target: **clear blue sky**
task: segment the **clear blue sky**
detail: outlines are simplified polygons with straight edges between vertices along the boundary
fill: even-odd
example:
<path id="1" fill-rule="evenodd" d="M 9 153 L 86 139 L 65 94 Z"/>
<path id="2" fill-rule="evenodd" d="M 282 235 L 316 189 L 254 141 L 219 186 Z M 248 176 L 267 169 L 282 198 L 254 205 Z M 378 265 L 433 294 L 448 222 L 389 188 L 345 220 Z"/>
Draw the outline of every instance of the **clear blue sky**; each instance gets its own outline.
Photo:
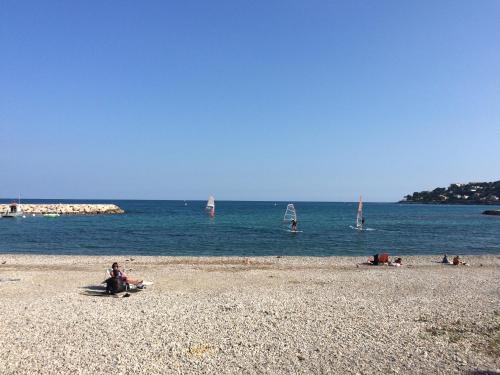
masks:
<path id="1" fill-rule="evenodd" d="M 218 199 L 249 200 L 292 200 L 353 201 L 362 193 L 366 201 L 394 201 L 413 191 L 445 186 L 452 182 L 500 180 L 500 0 L 463 1 L 171 1 L 1 1 L 0 6 L 0 138 L 3 146 L 0 155 L 0 197 L 17 197 L 58 198 L 205 199 L 211 193 Z"/>

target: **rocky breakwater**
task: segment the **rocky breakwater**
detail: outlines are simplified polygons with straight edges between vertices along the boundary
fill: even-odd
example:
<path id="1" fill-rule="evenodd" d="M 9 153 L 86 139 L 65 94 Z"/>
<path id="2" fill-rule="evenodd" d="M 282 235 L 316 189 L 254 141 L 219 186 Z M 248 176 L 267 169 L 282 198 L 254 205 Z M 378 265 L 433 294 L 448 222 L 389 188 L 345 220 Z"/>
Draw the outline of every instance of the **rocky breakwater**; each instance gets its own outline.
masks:
<path id="1" fill-rule="evenodd" d="M 125 211 L 118 206 L 113 204 L 23 204 L 20 205 L 24 214 L 41 214 L 39 215 L 48 214 L 73 215 L 88 215 L 111 214 L 123 214 Z M 5 212 L 8 208 L 9 204 L 2 204 L 0 207 L 0 212 Z"/>
<path id="2" fill-rule="evenodd" d="M 500 216 L 500 210 L 487 210 L 483 212 L 483 214 L 488 215 L 493 215 Z"/>

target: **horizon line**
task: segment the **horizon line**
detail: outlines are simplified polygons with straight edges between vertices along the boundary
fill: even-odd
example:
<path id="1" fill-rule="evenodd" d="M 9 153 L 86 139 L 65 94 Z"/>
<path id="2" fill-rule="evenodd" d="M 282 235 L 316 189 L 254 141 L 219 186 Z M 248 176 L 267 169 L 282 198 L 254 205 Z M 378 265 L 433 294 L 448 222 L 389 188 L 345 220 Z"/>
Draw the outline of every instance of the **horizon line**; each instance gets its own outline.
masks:
<path id="1" fill-rule="evenodd" d="M 21 205 L 23 200 L 54 200 L 69 201 L 73 200 L 78 201 L 88 200 L 95 201 L 165 201 L 178 201 L 182 202 L 197 201 L 205 201 L 208 199 L 154 199 L 132 198 L 21 198 Z M 215 201 L 224 202 L 268 202 L 275 203 L 279 202 L 281 203 L 290 202 L 313 203 L 357 203 L 359 200 L 351 201 L 337 201 L 315 200 L 259 200 L 251 199 L 247 200 L 227 199 L 215 199 Z M 400 201 L 363 201 L 363 203 L 397 203 Z M 0 201 L 7 201 L 9 200 L 18 202 L 18 198 L 8 198 L 0 197 Z"/>

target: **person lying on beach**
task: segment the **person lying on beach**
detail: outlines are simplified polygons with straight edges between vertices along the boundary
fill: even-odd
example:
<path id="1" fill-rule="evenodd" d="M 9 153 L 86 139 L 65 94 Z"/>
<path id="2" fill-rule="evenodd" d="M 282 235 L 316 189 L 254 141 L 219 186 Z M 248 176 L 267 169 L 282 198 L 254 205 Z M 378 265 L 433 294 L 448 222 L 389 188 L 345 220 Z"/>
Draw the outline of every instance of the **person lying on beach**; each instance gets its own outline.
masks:
<path id="1" fill-rule="evenodd" d="M 129 277 L 121 270 L 120 271 L 120 267 L 117 262 L 116 262 L 112 264 L 112 266 L 111 277 L 116 278 L 120 278 L 125 284 L 134 285 L 139 287 L 143 284 L 143 280 L 134 279 Z"/>
<path id="2" fill-rule="evenodd" d="M 467 266 L 470 264 L 468 264 L 461 259 L 460 258 L 459 256 L 455 256 L 453 259 L 453 265 L 457 266 L 458 265 L 463 265 Z"/>
<path id="3" fill-rule="evenodd" d="M 394 266 L 398 267 L 402 266 L 402 258 L 398 257 L 394 262 L 390 262 L 389 264 L 390 266 Z"/>

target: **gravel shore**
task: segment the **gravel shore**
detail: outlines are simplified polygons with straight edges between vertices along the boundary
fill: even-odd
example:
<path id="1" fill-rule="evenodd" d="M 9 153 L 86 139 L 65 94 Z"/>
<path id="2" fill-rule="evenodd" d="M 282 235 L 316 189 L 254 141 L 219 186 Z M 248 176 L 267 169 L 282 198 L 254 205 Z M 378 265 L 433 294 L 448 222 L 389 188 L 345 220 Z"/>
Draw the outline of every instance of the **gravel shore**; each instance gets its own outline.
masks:
<path id="1" fill-rule="evenodd" d="M 222 374 L 494 374 L 500 372 L 500 256 L 492 255 L 463 257 L 471 266 L 453 266 L 438 264 L 439 256 L 403 257 L 404 267 L 358 265 L 367 258 L 351 257 L 260 257 L 252 258 L 80 256 L 44 256 L 0 254 L 0 373 L 5 374 Z M 154 281 L 154 285 L 129 297 L 86 295 L 86 287 L 97 284 L 104 279 L 104 271 L 114 260 L 123 264 L 131 276 Z"/>

